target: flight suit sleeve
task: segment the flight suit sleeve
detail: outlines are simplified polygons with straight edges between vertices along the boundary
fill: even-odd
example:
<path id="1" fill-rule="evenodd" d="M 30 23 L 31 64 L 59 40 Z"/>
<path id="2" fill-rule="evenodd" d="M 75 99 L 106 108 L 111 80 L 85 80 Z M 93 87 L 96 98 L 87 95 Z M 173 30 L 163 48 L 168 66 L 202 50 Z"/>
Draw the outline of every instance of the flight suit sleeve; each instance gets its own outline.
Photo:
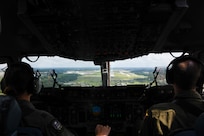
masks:
<path id="1" fill-rule="evenodd" d="M 46 136 L 75 136 L 74 133 L 73 133 L 61 124 L 60 121 L 58 121 L 55 117 L 50 114 L 46 112 L 42 113 L 47 115 L 41 115 L 44 116 L 44 120 L 46 123 L 44 125 L 43 132 L 44 132 Z"/>
<path id="2" fill-rule="evenodd" d="M 47 133 L 50 133 L 50 136 L 75 136 L 72 132 L 62 125 L 57 119 L 53 119 L 50 123 L 48 127 L 48 131 L 50 131 Z"/>

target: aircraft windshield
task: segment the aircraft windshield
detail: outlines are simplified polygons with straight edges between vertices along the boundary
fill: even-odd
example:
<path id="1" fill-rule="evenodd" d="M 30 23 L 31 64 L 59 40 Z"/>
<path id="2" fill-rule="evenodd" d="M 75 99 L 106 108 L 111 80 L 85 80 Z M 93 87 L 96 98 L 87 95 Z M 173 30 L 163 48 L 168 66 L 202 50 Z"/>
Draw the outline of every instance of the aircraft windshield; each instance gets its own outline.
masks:
<path id="1" fill-rule="evenodd" d="M 40 73 L 41 77 L 44 87 L 73 86 L 87 87 L 92 86 L 102 86 L 101 69 L 99 65 L 94 65 L 94 62 L 84 61 L 76 61 L 59 57 L 29 57 L 30 60 L 23 58 L 22 61 L 29 63 L 32 67 Z M 173 55 L 162 53 L 164 54 L 153 54 L 147 55 L 133 59 L 124 60 L 109 62 L 110 68 L 110 86 L 119 86 L 136 85 L 140 84 L 149 86 L 162 85 L 166 85 L 165 75 L 165 71 L 166 67 L 173 58 Z"/>

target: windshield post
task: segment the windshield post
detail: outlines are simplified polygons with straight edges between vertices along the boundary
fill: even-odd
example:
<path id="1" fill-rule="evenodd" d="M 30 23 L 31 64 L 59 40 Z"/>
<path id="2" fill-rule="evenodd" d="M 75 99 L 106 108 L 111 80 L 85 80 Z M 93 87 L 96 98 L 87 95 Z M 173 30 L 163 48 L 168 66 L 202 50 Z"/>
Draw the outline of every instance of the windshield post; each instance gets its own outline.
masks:
<path id="1" fill-rule="evenodd" d="M 103 87 L 110 86 L 110 65 L 109 61 L 105 61 L 107 62 L 102 62 L 101 65 L 101 70 L 102 84 Z"/>

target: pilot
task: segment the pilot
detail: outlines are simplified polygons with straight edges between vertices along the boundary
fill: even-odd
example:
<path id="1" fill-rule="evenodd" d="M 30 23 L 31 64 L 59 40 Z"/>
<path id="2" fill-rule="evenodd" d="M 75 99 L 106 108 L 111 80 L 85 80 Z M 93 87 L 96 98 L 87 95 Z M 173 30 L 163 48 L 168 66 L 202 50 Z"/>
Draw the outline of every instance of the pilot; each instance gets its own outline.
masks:
<path id="1" fill-rule="evenodd" d="M 167 83 L 172 85 L 174 89 L 174 98 L 172 102 L 166 103 L 162 103 L 156 104 L 150 107 L 147 112 L 144 121 L 143 126 L 140 132 L 140 136 L 168 136 L 176 133 L 181 130 L 186 129 L 193 128 L 196 119 L 204 110 L 204 105 L 203 100 L 201 96 L 197 90 L 197 86 L 203 84 L 202 72 L 203 64 L 198 60 L 190 56 L 186 55 L 185 56 L 179 57 L 173 60 L 168 66 L 166 70 L 166 79 Z"/>
<path id="2" fill-rule="evenodd" d="M 39 92 L 40 88 L 40 83 L 39 78 L 35 77 L 34 74 L 33 70 L 29 64 L 22 62 L 16 62 L 18 63 L 11 64 L 6 70 L 3 78 L 1 82 L 1 87 L 4 94 L 13 96 L 16 98 L 22 111 L 22 119 L 21 124 L 22 126 L 26 126 L 38 128 L 42 131 L 43 135 L 50 136 L 74 136 L 75 133 L 72 132 L 64 127 L 54 116 L 47 112 L 42 110 L 36 109 L 32 103 L 30 101 L 32 94 Z M 105 126 L 98 124 L 95 131 L 97 136 L 104 135 L 108 135 L 109 133 L 111 128 L 107 126 Z"/>

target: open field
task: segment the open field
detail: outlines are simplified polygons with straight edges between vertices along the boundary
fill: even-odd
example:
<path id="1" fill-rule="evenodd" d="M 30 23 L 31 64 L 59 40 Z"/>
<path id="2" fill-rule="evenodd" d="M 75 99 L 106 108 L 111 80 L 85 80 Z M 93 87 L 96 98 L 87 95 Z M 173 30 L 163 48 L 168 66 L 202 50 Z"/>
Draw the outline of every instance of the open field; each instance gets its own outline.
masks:
<path id="1" fill-rule="evenodd" d="M 91 68 L 58 68 L 54 70 L 57 72 L 57 76 L 56 80 L 59 85 L 64 86 L 100 86 L 102 85 L 101 74 L 99 69 Z M 139 84 L 143 84 L 147 85 L 153 82 L 154 78 L 153 74 L 154 68 L 114 68 L 116 69 L 111 69 L 110 74 L 110 80 L 111 86 L 122 86 Z M 43 83 L 44 87 L 53 87 L 54 81 L 51 75 L 53 69 L 44 68 L 42 69 L 37 69 L 40 71 L 41 75 L 41 80 Z M 165 74 L 164 69 L 162 71 L 161 69 L 157 78 L 157 82 L 161 85 L 166 84 L 165 78 Z M 0 71 L 0 80 L 2 79 L 4 72 Z"/>
<path id="2" fill-rule="evenodd" d="M 101 80 L 101 75 L 100 71 L 101 70 L 85 68 L 87 69 L 79 68 L 65 68 L 61 69 L 57 69 L 55 70 L 57 74 L 57 81 L 60 85 L 65 86 L 100 86 L 102 85 Z M 152 72 L 154 69 L 149 68 L 139 69 L 135 68 L 127 69 L 119 68 L 121 69 L 112 69 L 110 73 L 110 76 L 111 86 L 115 86 L 141 84 L 148 84 L 154 80 L 154 77 Z M 45 86 L 52 86 L 53 84 L 53 80 L 49 72 L 51 70 L 47 70 L 43 69 L 44 70 L 40 70 L 42 75 L 41 78 Z M 165 83 L 164 78 L 164 72 L 161 72 L 161 75 L 158 75 L 158 82 L 163 83 L 161 84 Z"/>

